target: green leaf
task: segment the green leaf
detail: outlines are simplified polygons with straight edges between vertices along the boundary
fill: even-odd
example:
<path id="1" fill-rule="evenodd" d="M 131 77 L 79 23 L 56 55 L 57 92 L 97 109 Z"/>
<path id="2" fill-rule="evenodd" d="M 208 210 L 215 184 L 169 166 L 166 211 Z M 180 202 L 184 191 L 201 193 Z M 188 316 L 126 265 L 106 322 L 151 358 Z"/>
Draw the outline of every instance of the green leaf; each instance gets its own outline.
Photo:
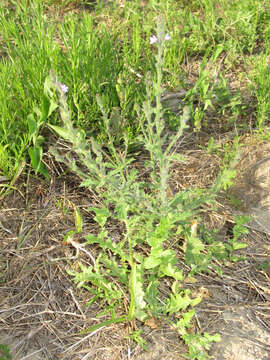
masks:
<path id="1" fill-rule="evenodd" d="M 236 170 L 230 169 L 225 169 L 219 176 L 216 183 L 215 187 L 217 192 L 223 189 L 226 190 L 231 186 L 233 185 L 233 179 L 235 178 L 236 174 Z"/>
<path id="2" fill-rule="evenodd" d="M 169 154 L 169 159 L 172 161 L 185 162 L 185 157 L 183 155 L 179 154 L 175 154 L 177 153 L 170 155 Z"/>
<path id="3" fill-rule="evenodd" d="M 122 316 L 118 318 L 113 317 L 112 319 L 104 321 L 104 322 L 97 324 L 96 324 L 89 328 L 80 332 L 80 333 L 78 334 L 83 335 L 87 333 L 90 333 L 95 331 L 102 327 L 117 323 L 123 322 L 123 324 L 126 320 L 126 317 L 124 316 Z"/>
<path id="4" fill-rule="evenodd" d="M 144 265 L 145 269 L 152 269 L 156 267 L 161 264 L 161 260 L 160 256 L 155 255 L 151 255 L 150 253 L 149 257 L 146 258 L 144 262 Z"/>
<path id="5" fill-rule="evenodd" d="M 121 266 L 118 261 L 114 258 L 109 258 L 107 255 L 103 254 L 105 255 L 100 257 L 100 262 L 105 266 L 107 270 L 107 274 L 115 278 L 126 286 L 128 283 L 129 275 L 129 271 L 127 267 L 127 265 L 123 260 Z"/>
<path id="6" fill-rule="evenodd" d="M 104 206 L 100 208 L 92 207 L 91 206 L 88 210 L 90 211 L 94 211 L 96 215 L 94 218 L 97 223 L 103 228 L 107 220 L 111 215 L 109 210 Z"/>
<path id="7" fill-rule="evenodd" d="M 99 243 L 99 237 L 96 236 L 91 234 L 86 235 L 85 237 L 87 240 L 88 244 L 92 244 Z"/>
<path id="8" fill-rule="evenodd" d="M 38 172 L 41 174 L 48 180 L 50 179 L 50 176 L 46 167 L 43 162 L 41 162 L 39 168 Z"/>
<path id="9" fill-rule="evenodd" d="M 29 114 L 27 117 L 27 121 L 29 133 L 30 137 L 32 138 L 35 133 L 36 133 L 38 126 L 33 114 Z"/>
<path id="10" fill-rule="evenodd" d="M 35 146 L 37 147 L 30 147 L 28 150 L 28 151 L 33 169 L 34 169 L 36 174 L 40 173 L 41 174 L 47 179 L 49 180 L 50 177 L 48 171 L 46 167 L 42 162 L 43 149 L 39 146 Z"/>
<path id="11" fill-rule="evenodd" d="M 209 254 L 207 257 L 203 252 L 205 248 L 205 247 L 201 240 L 197 237 L 191 235 L 186 241 L 185 258 L 186 264 L 191 266 L 194 265 L 199 266 L 205 264 L 209 261 Z"/>
<path id="12" fill-rule="evenodd" d="M 181 319 L 178 321 L 177 321 L 176 325 L 177 329 L 180 334 L 181 335 L 186 332 L 186 328 L 190 328 L 191 324 L 190 324 L 193 317 L 194 317 L 195 313 L 194 309 L 191 309 L 183 314 Z"/>
<path id="13" fill-rule="evenodd" d="M 37 174 L 39 170 L 42 157 L 43 151 L 44 150 L 40 147 L 39 146 L 35 147 L 30 147 L 28 150 L 29 155 L 31 160 L 32 167 L 34 168 L 36 174 Z"/>
<path id="14" fill-rule="evenodd" d="M 49 118 L 54 111 L 58 108 L 58 104 L 56 103 L 51 99 L 50 101 L 50 105 L 47 117 Z"/>
<path id="15" fill-rule="evenodd" d="M 80 233 L 82 230 L 82 217 L 79 210 L 75 205 L 74 208 L 74 217 L 75 225 L 77 233 Z"/>
<path id="16" fill-rule="evenodd" d="M 41 119 L 42 113 L 39 107 L 35 106 L 33 108 L 33 112 L 36 114 L 39 119 Z"/>
<path id="17" fill-rule="evenodd" d="M 46 78 L 44 84 L 44 93 L 50 97 L 51 98 L 53 97 L 54 93 L 52 89 L 55 88 L 55 84 L 57 79 L 56 78 L 56 74 L 51 70 L 49 75 Z"/>
<path id="18" fill-rule="evenodd" d="M 193 299 L 189 298 L 190 293 L 190 289 L 185 289 L 183 292 L 182 290 L 179 292 L 172 289 L 174 293 L 172 294 L 171 295 L 166 308 L 166 311 L 171 315 L 181 310 L 186 310 L 188 306 L 195 306 L 202 301 L 200 297 Z"/>
<path id="19" fill-rule="evenodd" d="M 234 242 L 231 244 L 233 245 L 233 249 L 234 251 L 237 250 L 245 248 L 248 246 L 246 243 Z"/>
<path id="20" fill-rule="evenodd" d="M 56 125 L 48 124 L 49 127 L 53 129 L 56 133 L 66 140 L 70 140 L 70 131 L 68 129 L 57 126 Z"/>
<path id="21" fill-rule="evenodd" d="M 206 99 L 204 103 L 204 110 L 207 110 L 209 106 L 210 107 L 213 108 L 213 105 L 211 99 Z"/>
<path id="22" fill-rule="evenodd" d="M 81 182 L 80 187 L 95 188 L 98 184 L 99 186 L 99 181 L 94 179 L 89 178 Z"/>
<path id="23" fill-rule="evenodd" d="M 158 272 L 162 273 L 162 276 L 168 276 L 173 278 L 176 280 L 183 281 L 184 279 L 184 277 L 182 271 L 177 269 L 177 267 L 175 266 L 170 262 L 164 265 L 162 264 L 160 267 L 160 271 Z"/>
<path id="24" fill-rule="evenodd" d="M 135 316 L 138 320 L 143 321 L 148 317 L 145 311 L 144 310 L 146 306 L 146 302 L 144 300 L 144 296 L 145 294 L 143 288 L 143 273 L 141 265 L 138 265 L 134 262 L 132 265 L 132 269 L 131 269 L 129 285 L 130 299 L 129 315 L 128 316 L 129 321 L 133 320 Z"/>
<path id="25" fill-rule="evenodd" d="M 224 48 L 223 44 L 220 44 L 216 45 L 213 51 L 213 53 L 211 57 L 211 61 L 214 63 L 217 59 L 218 57 L 224 49 Z"/>
<path id="26" fill-rule="evenodd" d="M 64 237 L 63 241 L 64 243 L 69 241 L 70 239 L 72 240 L 74 234 L 75 236 L 76 232 L 75 230 L 71 230 L 67 232 Z"/>
<path id="27" fill-rule="evenodd" d="M 46 121 L 51 115 L 58 107 L 58 104 L 56 103 L 46 95 L 44 94 L 42 98 L 42 106 L 41 117 L 41 121 L 42 123 Z"/>
<path id="28" fill-rule="evenodd" d="M 82 287 L 86 284 L 90 282 L 93 286 L 97 288 L 100 298 L 102 298 L 106 301 L 111 305 L 118 301 L 122 298 L 122 293 L 119 289 L 111 280 L 107 280 L 106 276 L 99 273 L 101 272 L 98 266 L 98 262 L 97 260 L 94 271 L 92 266 L 88 265 L 88 266 L 82 265 L 84 264 L 79 263 L 81 270 L 81 272 L 70 273 L 74 276 L 74 282 L 78 283 L 78 287 Z"/>
<path id="29" fill-rule="evenodd" d="M 122 202 L 118 204 L 115 209 L 117 213 L 118 217 L 118 219 L 121 221 L 125 221 L 123 220 L 127 219 L 128 213 L 128 206 L 125 201 L 123 204 Z"/>
<path id="30" fill-rule="evenodd" d="M 44 143 L 45 139 L 43 136 L 39 135 L 36 140 L 36 146 L 40 146 Z"/>
<path id="31" fill-rule="evenodd" d="M 41 114 L 42 112 L 41 118 L 42 119 L 40 119 L 42 123 L 46 121 L 47 118 L 49 113 L 50 103 L 50 99 L 45 95 L 43 95 L 42 100 L 42 107 Z"/>

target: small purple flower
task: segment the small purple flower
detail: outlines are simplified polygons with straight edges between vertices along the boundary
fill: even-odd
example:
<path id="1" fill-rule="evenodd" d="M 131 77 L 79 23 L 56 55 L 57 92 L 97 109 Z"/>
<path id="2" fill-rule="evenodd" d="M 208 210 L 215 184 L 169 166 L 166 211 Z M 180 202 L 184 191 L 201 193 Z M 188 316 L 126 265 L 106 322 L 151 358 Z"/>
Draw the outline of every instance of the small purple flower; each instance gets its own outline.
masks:
<path id="1" fill-rule="evenodd" d="M 164 38 L 165 41 L 167 41 L 171 39 L 171 36 L 168 34 L 166 34 Z"/>
<path id="2" fill-rule="evenodd" d="M 153 34 L 150 38 L 150 43 L 151 45 L 156 43 L 157 41 L 158 43 L 158 38 L 154 35 Z"/>
<path id="3" fill-rule="evenodd" d="M 150 45 L 152 45 L 158 42 L 159 40 L 156 35 L 152 35 L 150 38 Z M 167 41 L 171 39 L 171 36 L 168 34 L 166 34 L 163 40 L 163 41 Z"/>
<path id="4" fill-rule="evenodd" d="M 67 85 L 63 84 L 59 82 L 57 82 L 57 84 L 60 88 L 63 93 L 66 94 L 68 91 L 69 90 Z"/>

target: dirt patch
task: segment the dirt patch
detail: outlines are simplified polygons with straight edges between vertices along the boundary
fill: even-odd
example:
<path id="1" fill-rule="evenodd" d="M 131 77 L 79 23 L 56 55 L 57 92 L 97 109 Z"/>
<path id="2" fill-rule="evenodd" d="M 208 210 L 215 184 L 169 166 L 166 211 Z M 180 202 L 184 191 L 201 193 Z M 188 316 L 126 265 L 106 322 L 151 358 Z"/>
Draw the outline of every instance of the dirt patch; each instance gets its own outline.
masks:
<path id="1" fill-rule="evenodd" d="M 237 173 L 236 183 L 231 190 L 232 194 L 242 201 L 242 213 L 251 217 L 252 219 L 249 225 L 254 228 L 267 233 L 270 234 L 270 158 L 269 154 L 270 150 L 270 146 L 268 142 L 261 142 L 261 143 L 248 145 L 243 153 L 242 153 L 240 161 L 237 166 Z"/>
<path id="2" fill-rule="evenodd" d="M 196 312 L 198 321 L 199 330 L 202 332 L 206 331 L 210 333 L 215 332 L 221 334 L 221 342 L 213 344 L 210 352 L 211 360 L 230 360 L 234 359 L 249 360 L 255 359 L 260 360 L 265 360 L 270 359 L 270 333 L 269 320 L 270 308 L 269 304 L 270 298 L 270 280 L 268 272 L 262 269 L 261 265 L 269 260 L 270 254 L 266 252 L 266 248 L 269 247 L 269 237 L 255 230 L 250 230 L 249 234 L 241 239 L 248 244 L 247 248 L 240 251 L 246 257 L 243 261 L 233 264 L 228 264 L 224 267 L 222 276 L 216 278 L 212 275 L 206 275 L 200 276 L 197 284 L 192 288 L 197 289 L 200 285 L 207 289 L 207 295 L 203 302 L 197 306 Z"/>
<path id="3" fill-rule="evenodd" d="M 259 320 L 254 314 L 253 310 L 247 306 L 245 307 L 231 308 L 224 311 L 222 315 L 224 322 L 224 327 L 218 331 L 222 334 L 222 341 L 218 345 L 214 344 L 211 351 L 212 359 L 227 360 L 237 359 L 238 360 L 256 360 L 258 359 L 265 360 L 269 359 L 270 351 L 270 333 L 265 324 L 264 327 Z"/>
<path id="4" fill-rule="evenodd" d="M 153 330 L 145 325 L 143 328 L 144 337 L 147 342 L 147 348 L 145 352 L 143 349 L 135 348 L 134 351 L 135 354 L 132 358 L 132 360 L 157 360 L 161 359 L 166 360 L 174 360 L 176 359 L 181 360 L 185 358 L 179 354 L 184 354 L 187 350 L 183 343 L 181 342 L 179 337 L 175 329 L 169 327 L 165 324 L 159 329 Z"/>

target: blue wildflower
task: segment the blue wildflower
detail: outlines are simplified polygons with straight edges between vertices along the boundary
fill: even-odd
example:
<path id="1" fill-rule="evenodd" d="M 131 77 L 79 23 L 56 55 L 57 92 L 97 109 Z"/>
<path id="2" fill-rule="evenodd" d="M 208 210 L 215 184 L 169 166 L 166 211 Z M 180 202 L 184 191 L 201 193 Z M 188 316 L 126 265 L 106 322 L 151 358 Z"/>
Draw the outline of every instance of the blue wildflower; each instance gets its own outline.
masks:
<path id="1" fill-rule="evenodd" d="M 63 84 L 59 82 L 57 82 L 57 84 L 60 88 L 63 93 L 66 94 L 68 91 L 69 90 L 67 85 Z"/>
<path id="2" fill-rule="evenodd" d="M 171 39 L 171 36 L 168 34 L 166 34 L 164 38 L 165 41 L 167 41 Z"/>

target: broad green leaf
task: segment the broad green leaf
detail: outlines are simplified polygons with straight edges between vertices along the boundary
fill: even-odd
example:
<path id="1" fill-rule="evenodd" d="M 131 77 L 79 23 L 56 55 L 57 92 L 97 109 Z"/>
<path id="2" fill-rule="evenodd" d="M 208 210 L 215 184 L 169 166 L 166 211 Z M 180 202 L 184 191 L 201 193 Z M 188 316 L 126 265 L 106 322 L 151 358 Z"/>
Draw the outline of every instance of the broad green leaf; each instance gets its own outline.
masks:
<path id="1" fill-rule="evenodd" d="M 49 127 L 53 129 L 56 133 L 66 140 L 70 140 L 70 135 L 71 137 L 70 131 L 68 129 L 57 126 L 56 125 L 48 124 Z"/>
<path id="2" fill-rule="evenodd" d="M 40 121 L 43 123 L 44 122 L 45 122 L 48 117 L 50 105 L 50 99 L 45 95 L 43 95 L 42 100 L 42 113 Z"/>
<path id="3" fill-rule="evenodd" d="M 206 332 L 203 335 L 205 339 L 209 341 L 210 342 L 219 342 L 221 341 L 221 337 L 220 334 L 217 334 L 211 335 Z"/>
<path id="4" fill-rule="evenodd" d="M 204 103 L 204 111 L 208 109 L 208 107 L 214 108 L 213 107 L 213 105 L 211 99 L 206 99 Z"/>
<path id="5" fill-rule="evenodd" d="M 202 265 L 208 261 L 209 255 L 207 257 L 203 252 L 205 248 L 205 247 L 201 240 L 198 237 L 194 236 L 190 236 L 190 238 L 188 238 L 186 242 L 185 257 L 186 264 L 191 266 L 194 265 Z"/>
<path id="6" fill-rule="evenodd" d="M 132 265 L 132 269 L 131 269 L 129 285 L 130 299 L 129 315 L 128 316 L 129 321 L 133 320 L 135 316 L 138 320 L 142 321 L 146 320 L 147 316 L 147 315 L 144 310 L 146 306 L 146 302 L 144 300 L 144 296 L 145 294 L 143 288 L 143 274 L 141 265 L 138 265 L 134 262 Z"/>
<path id="7" fill-rule="evenodd" d="M 161 265 L 161 276 L 164 276 L 163 271 L 163 267 L 164 265 L 164 270 L 168 268 L 167 267 L 168 263 L 173 264 L 176 262 L 175 253 L 173 250 L 165 250 L 164 251 L 162 247 L 158 247 L 156 248 L 152 248 L 152 249 L 149 256 L 145 259 L 144 264 L 145 269 L 150 269 L 154 268 L 159 265 Z"/>
<path id="8" fill-rule="evenodd" d="M 31 160 L 32 167 L 33 167 L 36 173 L 37 174 L 39 170 L 42 157 L 42 155 L 43 151 L 41 147 L 37 146 L 38 147 L 30 147 L 28 150 L 29 155 Z"/>
<path id="9" fill-rule="evenodd" d="M 34 169 L 36 174 L 40 173 L 41 174 L 47 179 L 49 180 L 50 177 L 48 171 L 46 167 L 42 162 L 43 149 L 39 146 L 35 146 L 37 147 L 30 147 L 28 150 L 28 151 L 33 169 Z"/>
<path id="10" fill-rule="evenodd" d="M 136 265 L 137 264 L 133 263 L 130 275 L 129 285 L 130 301 L 128 319 L 129 321 L 133 320 L 135 315 L 136 297 L 135 293 L 136 291 Z"/>
<path id="11" fill-rule="evenodd" d="M 38 172 L 41 174 L 48 180 L 50 179 L 50 176 L 46 167 L 43 162 L 41 162 L 39 168 Z"/>
<path id="12" fill-rule="evenodd" d="M 99 184 L 99 181 L 92 178 L 89 178 L 81 182 L 80 187 L 94 188 L 95 187 Z"/>
<path id="13" fill-rule="evenodd" d="M 50 101 L 50 105 L 47 117 L 49 118 L 54 111 L 58 108 L 58 104 L 56 103 L 51 99 Z"/>
<path id="14" fill-rule="evenodd" d="M 106 267 L 108 275 L 109 274 L 113 277 L 118 279 L 118 281 L 119 281 L 125 285 L 128 285 L 129 271 L 127 267 L 127 263 L 122 262 L 121 266 L 118 261 L 114 258 L 109 258 L 107 255 L 103 254 L 105 255 L 100 258 L 100 262 Z"/>
<path id="15" fill-rule="evenodd" d="M 30 137 L 32 138 L 35 133 L 36 133 L 37 129 L 38 126 L 33 114 L 29 114 L 27 117 L 27 120 L 29 132 Z"/>
<path id="16" fill-rule="evenodd" d="M 39 107 L 35 106 L 33 108 L 33 112 L 36 114 L 39 119 L 40 120 L 42 116 L 42 113 Z"/>
<path id="17" fill-rule="evenodd" d="M 50 75 L 46 77 L 44 84 L 44 93 L 50 97 L 51 98 L 53 97 L 54 93 L 52 89 L 55 88 L 56 79 L 56 75 L 51 69 L 50 74 Z"/>
<path id="18" fill-rule="evenodd" d="M 158 266 L 159 264 L 160 266 L 161 261 L 160 256 L 151 256 L 151 254 L 145 259 L 144 264 L 145 269 L 152 269 Z"/>

